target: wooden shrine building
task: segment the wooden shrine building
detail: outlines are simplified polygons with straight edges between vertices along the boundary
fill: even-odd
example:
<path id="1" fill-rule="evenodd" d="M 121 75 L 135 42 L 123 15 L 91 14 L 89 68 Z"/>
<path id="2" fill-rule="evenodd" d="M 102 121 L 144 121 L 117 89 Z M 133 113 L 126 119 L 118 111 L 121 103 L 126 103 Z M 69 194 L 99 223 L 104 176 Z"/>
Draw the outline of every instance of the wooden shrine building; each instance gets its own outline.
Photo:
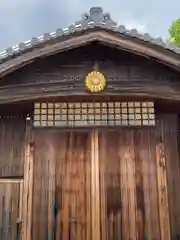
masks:
<path id="1" fill-rule="evenodd" d="M 109 14 L 103 12 L 101 8 L 91 8 L 89 13 L 83 15 L 82 19 L 64 30 L 60 29 L 51 34 L 45 33 L 43 37 L 34 38 L 30 41 L 8 49 L 0 54 L 0 240 L 137 240 L 180 240 L 180 154 L 179 150 L 180 104 L 180 49 L 166 44 L 160 39 L 153 39 L 147 34 L 141 35 L 135 30 L 128 31 L 124 26 L 117 26 Z"/>

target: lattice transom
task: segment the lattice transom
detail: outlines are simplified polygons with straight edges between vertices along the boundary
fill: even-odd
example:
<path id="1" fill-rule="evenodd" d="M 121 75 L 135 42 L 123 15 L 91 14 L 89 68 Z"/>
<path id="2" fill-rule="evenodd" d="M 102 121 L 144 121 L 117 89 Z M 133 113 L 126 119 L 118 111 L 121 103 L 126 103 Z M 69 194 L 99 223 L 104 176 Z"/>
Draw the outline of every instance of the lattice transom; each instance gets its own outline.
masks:
<path id="1" fill-rule="evenodd" d="M 96 126 L 105 126 L 109 125 L 114 126 L 114 125 L 121 126 L 141 126 L 143 125 L 148 126 L 155 125 L 155 121 L 154 102 L 72 102 L 36 102 L 34 105 L 34 126 L 39 127 L 73 127 Z"/>

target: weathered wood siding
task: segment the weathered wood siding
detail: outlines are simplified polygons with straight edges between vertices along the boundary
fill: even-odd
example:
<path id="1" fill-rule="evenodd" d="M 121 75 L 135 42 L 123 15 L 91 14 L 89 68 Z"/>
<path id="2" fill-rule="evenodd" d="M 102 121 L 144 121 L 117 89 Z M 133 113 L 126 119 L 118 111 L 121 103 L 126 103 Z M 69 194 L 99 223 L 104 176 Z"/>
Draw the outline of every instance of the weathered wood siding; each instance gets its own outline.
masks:
<path id="1" fill-rule="evenodd" d="M 32 240 L 47 239 L 68 239 L 87 240 L 91 239 L 91 218 L 90 211 L 91 207 L 90 198 L 90 169 L 89 136 L 87 132 L 70 133 L 66 132 L 52 132 L 40 131 L 35 133 L 35 147 L 34 170 L 33 206 L 32 231 Z"/>
<path id="2" fill-rule="evenodd" d="M 101 239 L 120 239 L 120 237 L 127 239 L 135 234 L 136 239 L 160 239 L 160 218 L 159 213 L 162 206 L 158 205 L 158 199 L 156 155 L 156 148 L 159 144 L 163 144 L 166 165 L 167 183 L 161 187 L 167 187 L 170 227 L 170 231 L 172 239 L 178 239 L 180 231 L 180 197 L 179 190 L 180 174 L 179 149 L 179 124 L 178 115 L 174 113 L 158 114 L 157 115 L 157 124 L 155 127 L 133 128 L 127 128 L 109 131 L 105 130 L 100 130 L 98 134 L 99 142 L 99 149 L 100 193 L 100 209 L 101 227 L 100 231 Z M 92 200 L 91 191 L 91 173 L 90 158 L 91 146 L 89 137 L 91 130 L 84 132 L 76 132 L 60 131 L 56 129 L 50 130 L 45 129 L 41 130 L 31 130 L 35 132 L 34 153 L 34 168 L 32 206 L 32 239 L 38 238 L 43 239 L 48 236 L 51 240 L 55 235 L 57 239 L 66 239 L 67 236 L 73 236 L 73 239 L 91 239 L 91 204 Z M 1 119 L 0 123 L 1 129 L 0 133 L 1 139 L 1 159 L 0 163 L 1 177 L 16 178 L 23 177 L 24 160 L 25 156 L 24 150 L 25 136 L 25 120 L 20 118 L 12 119 Z M 0 194 L 2 198 L 2 204 L 8 193 L 16 183 L 1 183 L 2 190 Z M 17 196 L 13 195 L 9 201 L 16 201 L 16 197 L 20 199 L 20 193 L 17 189 Z M 13 226 L 9 236 L 14 234 L 15 225 L 11 225 Z M 3 221 L 2 234 L 6 234 L 4 231 L 5 226 Z M 16 207 L 13 211 L 17 211 Z"/>
<path id="3" fill-rule="evenodd" d="M 157 136 L 161 139 L 164 144 L 165 156 L 166 163 L 167 181 L 168 193 L 169 205 L 170 221 L 171 231 L 171 235 L 172 239 L 179 239 L 180 237 L 180 193 L 179 189 L 180 179 L 180 166 L 179 145 L 178 141 L 179 137 L 179 122 L 177 114 L 161 114 L 157 122 L 158 128 Z"/>
<path id="4" fill-rule="evenodd" d="M 9 117 L 1 118 L 0 119 L 0 177 L 21 177 L 23 176 L 24 166 L 24 147 L 25 125 L 25 120 L 17 116 L 14 116 L 14 117 L 7 118 Z"/>
<path id="5" fill-rule="evenodd" d="M 160 239 L 160 229 L 158 211 L 157 183 L 156 176 L 156 156 L 155 152 L 156 146 L 155 131 L 154 129 L 146 130 L 141 129 L 141 130 L 117 130 L 102 132 L 99 139 L 100 143 L 100 156 L 101 196 L 101 212 L 102 240 L 107 239 Z"/>
<path id="6" fill-rule="evenodd" d="M 21 213 L 22 201 L 21 196 L 23 195 L 21 194 L 22 188 L 22 183 L 17 181 L 2 181 L 1 179 L 0 184 L 0 239 L 5 240 L 14 240 L 19 239 L 21 227 L 21 222 L 17 222 L 20 221 L 21 217 Z"/>
<path id="7" fill-rule="evenodd" d="M 145 94 L 165 98 L 179 99 L 180 86 L 179 81 L 180 74 L 154 61 L 122 51 L 120 51 L 113 49 L 95 43 L 83 47 L 43 59 L 39 59 L 27 66 L 3 78 L 0 84 L 0 103 L 11 101 L 16 101 L 24 99 L 29 99 L 37 97 L 43 97 L 55 95 L 58 96 L 70 94 L 86 94 L 84 83 L 85 76 L 92 70 L 95 62 L 99 64 L 99 70 L 104 73 L 108 83 L 106 93 L 123 95 L 130 94 L 140 95 Z M 162 95 L 158 95 L 160 91 Z"/>
<path id="8" fill-rule="evenodd" d="M 98 135 L 99 141 L 99 148 L 100 198 L 100 235 L 102 240 L 107 239 L 161 239 L 161 231 L 160 229 L 162 220 L 159 215 L 161 206 L 158 201 L 158 193 L 157 180 L 156 149 L 159 144 L 163 144 L 165 151 L 167 182 L 168 183 L 160 187 L 166 187 L 168 192 L 168 199 L 170 226 L 170 230 L 172 239 L 176 239 L 180 231 L 179 223 L 180 219 L 179 194 L 178 187 L 180 175 L 179 174 L 179 161 L 177 135 L 177 121 L 178 119 L 176 114 L 168 114 L 164 115 L 158 115 L 156 127 L 140 129 L 136 128 L 132 129 L 106 130 L 100 130 Z M 35 141 L 34 176 L 32 232 L 32 238 L 36 240 L 40 235 L 42 239 L 48 236 L 50 240 L 54 236 L 59 239 L 66 239 L 67 236 L 73 236 L 73 239 L 91 239 L 91 222 L 90 218 L 91 212 L 90 175 L 90 142 L 88 133 L 83 133 L 79 132 L 75 133 L 42 130 L 35 133 Z M 168 226 L 163 224 L 163 234 L 166 233 Z"/>

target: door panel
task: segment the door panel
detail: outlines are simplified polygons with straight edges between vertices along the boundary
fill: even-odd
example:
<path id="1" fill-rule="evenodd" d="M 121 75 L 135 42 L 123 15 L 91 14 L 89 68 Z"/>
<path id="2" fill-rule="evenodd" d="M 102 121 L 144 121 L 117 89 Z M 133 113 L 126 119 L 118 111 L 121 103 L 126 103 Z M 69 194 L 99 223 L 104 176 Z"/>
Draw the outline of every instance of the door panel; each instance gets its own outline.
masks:
<path id="1" fill-rule="evenodd" d="M 6 179 L 4 180 L 1 179 L 0 186 L 0 235 L 0 239 L 5 240 L 13 240 L 20 239 L 20 230 L 21 232 L 20 226 L 18 222 L 18 219 L 20 222 L 21 218 L 21 213 L 22 201 L 21 197 L 22 185 L 21 180 L 19 180 L 15 181 Z"/>
<path id="2" fill-rule="evenodd" d="M 67 149 L 66 157 L 60 161 L 56 169 L 56 196 L 56 203 L 59 205 L 57 209 L 57 217 L 56 238 L 57 240 L 62 239 L 70 239 L 79 240 L 90 239 L 90 195 L 91 191 L 90 186 L 90 164 L 89 141 L 89 137 L 87 133 L 70 133 L 67 139 L 65 149 Z M 63 167 L 59 164 L 62 163 Z M 62 229 L 59 228 L 62 226 Z"/>
<path id="3" fill-rule="evenodd" d="M 59 132 L 57 131 L 51 132 L 45 131 L 37 131 L 35 134 L 35 147 L 34 170 L 33 208 L 32 233 L 32 240 L 47 239 L 54 239 L 63 240 L 70 239 L 87 240 L 91 239 L 91 234 L 90 230 L 91 222 L 91 196 L 90 155 L 90 134 L 86 132 Z"/>
<path id="4" fill-rule="evenodd" d="M 107 131 L 101 131 L 99 134 L 99 151 L 100 173 L 100 187 L 101 225 L 101 240 L 120 239 L 160 239 L 158 209 L 156 174 L 155 149 L 155 135 L 153 131 L 149 130 L 129 130 Z"/>
<path id="5" fill-rule="evenodd" d="M 156 168 L 156 149 L 155 131 L 148 129 L 123 129 L 109 131 L 103 130 L 87 132 L 38 131 L 35 134 L 34 178 L 33 201 L 32 239 L 56 239 L 66 240 L 71 239 L 76 240 L 106 240 L 135 239 L 139 240 L 144 239 L 160 239 L 158 208 Z"/>

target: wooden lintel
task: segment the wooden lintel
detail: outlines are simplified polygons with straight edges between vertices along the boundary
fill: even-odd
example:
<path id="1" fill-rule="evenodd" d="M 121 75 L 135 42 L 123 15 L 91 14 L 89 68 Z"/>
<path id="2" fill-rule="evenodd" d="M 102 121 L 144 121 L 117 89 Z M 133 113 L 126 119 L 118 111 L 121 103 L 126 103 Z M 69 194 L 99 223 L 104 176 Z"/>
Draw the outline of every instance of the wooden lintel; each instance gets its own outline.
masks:
<path id="1" fill-rule="evenodd" d="M 26 85 L 22 86 L 6 87 L 2 89 L 0 87 L 0 104 L 23 101 L 24 100 L 35 100 L 41 98 L 57 97 L 74 96 L 88 97 L 90 95 L 84 90 L 84 86 L 61 86 L 59 83 L 52 85 L 49 83 L 42 84 L 34 84 L 30 86 Z M 168 83 L 168 85 L 163 82 L 159 84 L 159 82 L 155 82 L 151 83 L 149 80 L 149 83 L 136 82 L 131 84 L 122 82 L 120 82 L 116 85 L 108 83 L 108 87 L 102 96 L 106 96 L 110 95 L 115 96 L 123 95 L 125 97 L 144 97 L 149 98 L 166 99 L 176 101 L 180 101 L 180 92 L 179 87 L 174 86 L 172 83 Z M 161 94 L 158 93 L 161 92 Z"/>
<path id="2" fill-rule="evenodd" d="M 13 177 L 13 179 L 7 178 L 9 179 L 5 178 L 0 178 L 0 184 L 4 184 L 9 183 L 13 184 L 14 183 L 23 183 L 24 180 L 22 179 L 17 179 L 19 178 L 14 179 Z"/>

